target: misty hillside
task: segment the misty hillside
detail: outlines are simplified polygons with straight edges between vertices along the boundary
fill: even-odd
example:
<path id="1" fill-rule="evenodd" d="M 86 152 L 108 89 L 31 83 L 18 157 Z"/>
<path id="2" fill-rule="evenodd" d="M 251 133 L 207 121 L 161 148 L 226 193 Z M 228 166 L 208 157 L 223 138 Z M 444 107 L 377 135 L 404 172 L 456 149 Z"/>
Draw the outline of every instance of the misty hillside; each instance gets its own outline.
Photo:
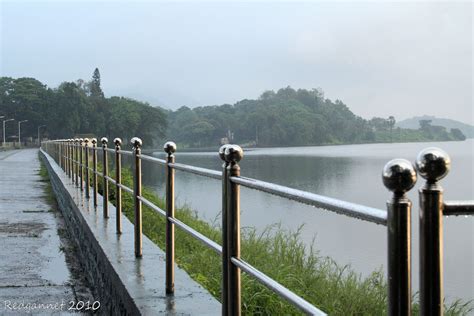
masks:
<path id="1" fill-rule="evenodd" d="M 420 127 L 419 120 L 432 120 L 431 125 L 442 126 L 448 130 L 454 128 L 458 129 L 468 138 L 474 138 L 474 126 L 458 121 L 450 119 L 438 118 L 434 116 L 425 115 L 403 120 L 396 123 L 397 127 L 409 129 L 419 129 Z"/>

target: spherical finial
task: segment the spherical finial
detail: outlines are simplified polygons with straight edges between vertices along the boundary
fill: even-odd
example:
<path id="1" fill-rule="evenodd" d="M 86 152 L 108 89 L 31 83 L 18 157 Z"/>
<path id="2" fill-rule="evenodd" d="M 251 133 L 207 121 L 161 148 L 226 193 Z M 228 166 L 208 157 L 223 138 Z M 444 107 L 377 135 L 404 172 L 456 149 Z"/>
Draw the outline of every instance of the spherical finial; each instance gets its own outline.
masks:
<path id="1" fill-rule="evenodd" d="M 225 161 L 225 151 L 227 147 L 228 145 L 229 147 L 229 144 L 226 144 L 222 145 L 219 149 L 218 154 L 219 152 L 219 156 L 221 160 Z"/>
<path id="2" fill-rule="evenodd" d="M 87 145 L 89 142 L 90 141 L 89 138 L 84 138 L 84 143 Z"/>
<path id="3" fill-rule="evenodd" d="M 107 145 L 108 141 L 109 140 L 105 137 L 103 137 L 101 138 L 101 142 L 103 145 Z"/>
<path id="4" fill-rule="evenodd" d="M 411 162 L 405 159 L 393 159 L 386 164 L 383 170 L 382 176 L 384 185 L 386 186 L 386 188 L 395 193 L 404 193 L 410 190 L 415 184 L 417 179 L 417 175 L 414 167 Z"/>
<path id="5" fill-rule="evenodd" d="M 119 138 L 115 138 L 114 140 L 114 144 L 117 146 L 121 146 L 122 144 L 122 140 Z"/>
<path id="6" fill-rule="evenodd" d="M 95 146 L 97 143 L 97 139 L 96 138 L 92 138 L 91 141 L 91 143 Z"/>
<path id="7" fill-rule="evenodd" d="M 79 143 L 82 144 L 84 140 L 83 138 L 79 138 Z"/>
<path id="8" fill-rule="evenodd" d="M 142 145 L 142 141 L 141 139 L 137 137 L 133 137 L 131 140 L 131 143 L 134 148 L 140 148 Z"/>
<path id="9" fill-rule="evenodd" d="M 170 141 L 169 141 L 165 143 L 163 149 L 164 147 L 164 151 L 169 155 L 172 155 L 175 151 L 176 153 L 176 144 L 174 142 Z"/>
<path id="10" fill-rule="evenodd" d="M 450 170 L 451 160 L 449 156 L 446 152 L 439 148 L 434 147 L 430 147 L 423 150 L 418 154 L 416 161 L 416 167 L 419 174 L 429 182 L 435 182 L 445 177 Z"/>
<path id="11" fill-rule="evenodd" d="M 230 163 L 232 162 L 236 163 L 240 161 L 243 157 L 244 153 L 241 147 L 237 145 L 228 145 L 225 150 L 225 160 Z"/>
<path id="12" fill-rule="evenodd" d="M 78 143 L 79 142 L 79 138 L 75 138 L 74 141 L 74 142 Z"/>

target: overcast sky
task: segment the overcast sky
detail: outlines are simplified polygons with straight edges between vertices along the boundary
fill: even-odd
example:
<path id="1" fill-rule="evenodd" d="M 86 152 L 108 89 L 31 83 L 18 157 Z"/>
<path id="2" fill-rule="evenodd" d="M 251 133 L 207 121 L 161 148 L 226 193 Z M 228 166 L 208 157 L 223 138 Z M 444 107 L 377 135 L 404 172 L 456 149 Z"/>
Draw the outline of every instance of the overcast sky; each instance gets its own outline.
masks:
<path id="1" fill-rule="evenodd" d="M 322 88 L 327 98 L 343 100 L 356 114 L 366 117 L 395 115 L 398 120 L 416 115 L 428 114 L 473 123 L 473 52 L 472 23 L 473 7 L 470 2 L 377 3 L 373 2 L 257 2 L 149 2 L 117 1 L 102 2 L 84 1 L 74 2 L 42 1 L 1 1 L 1 38 L 0 75 L 15 77 L 33 77 L 54 88 L 61 82 L 90 78 L 95 67 L 99 67 L 102 77 L 102 86 L 107 96 L 122 95 L 175 109 L 183 105 L 196 106 L 232 103 L 245 98 L 256 98 L 265 90 L 291 86 L 295 88 Z"/>

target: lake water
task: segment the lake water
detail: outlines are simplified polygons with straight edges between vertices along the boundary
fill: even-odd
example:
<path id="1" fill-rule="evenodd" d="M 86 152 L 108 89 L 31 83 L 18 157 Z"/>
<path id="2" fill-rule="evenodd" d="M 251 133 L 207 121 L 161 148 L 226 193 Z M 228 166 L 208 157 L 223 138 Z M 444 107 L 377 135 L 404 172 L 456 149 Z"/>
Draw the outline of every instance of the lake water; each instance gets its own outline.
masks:
<path id="1" fill-rule="evenodd" d="M 383 185 L 381 178 L 381 171 L 386 162 L 394 158 L 405 158 L 413 162 L 419 151 L 427 147 L 435 146 L 444 149 L 452 159 L 451 171 L 441 183 L 445 190 L 445 200 L 474 199 L 474 143 L 472 139 L 460 142 L 380 144 L 258 149 L 247 150 L 241 164 L 241 175 L 267 181 L 385 210 L 385 204 L 390 195 Z M 301 238 L 308 245 L 315 239 L 315 247 L 322 255 L 331 257 L 340 265 L 350 264 L 353 269 L 365 276 L 386 264 L 386 227 L 336 214 L 253 190 L 242 188 L 241 195 L 242 227 L 251 226 L 260 229 L 279 222 L 283 227 L 294 231 L 302 225 Z M 445 294 L 448 300 L 458 297 L 466 299 L 474 299 L 474 217 L 461 217 L 444 218 L 444 278 Z M 200 217 L 210 222 L 220 223 L 221 199 L 221 185 L 219 181 L 177 171 L 176 176 L 176 194 L 179 205 L 185 203 L 195 209 Z M 413 289 L 418 290 L 418 200 L 417 189 L 424 183 L 420 177 L 415 188 L 408 194 L 413 203 L 412 227 L 413 231 Z M 219 170 L 222 163 L 215 152 L 203 153 L 177 153 L 177 162 Z M 164 194 L 163 167 L 144 162 L 144 184 L 155 188 L 160 194 Z"/>

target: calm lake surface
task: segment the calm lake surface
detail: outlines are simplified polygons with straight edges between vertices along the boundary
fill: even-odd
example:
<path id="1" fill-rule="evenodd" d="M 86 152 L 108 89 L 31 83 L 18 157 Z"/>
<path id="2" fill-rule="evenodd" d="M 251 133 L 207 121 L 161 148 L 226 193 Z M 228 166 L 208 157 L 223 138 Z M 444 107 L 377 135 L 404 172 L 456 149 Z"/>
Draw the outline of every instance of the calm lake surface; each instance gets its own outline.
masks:
<path id="1" fill-rule="evenodd" d="M 242 175 L 382 209 L 390 195 L 383 185 L 381 178 L 381 171 L 386 162 L 394 158 L 403 158 L 414 161 L 419 151 L 427 147 L 435 146 L 444 149 L 452 159 L 451 171 L 441 183 L 445 191 L 445 199 L 474 199 L 474 143 L 472 139 L 460 142 L 380 144 L 260 149 L 247 150 L 240 165 Z M 364 276 L 386 265 L 386 227 L 336 214 L 253 190 L 242 188 L 241 193 L 242 227 L 251 226 L 261 230 L 275 223 L 281 223 L 282 227 L 294 231 L 302 225 L 301 239 L 309 245 L 315 239 L 315 247 L 322 255 L 331 257 L 340 265 L 350 264 L 353 269 Z M 462 217 L 444 218 L 444 245 L 445 293 L 448 300 L 455 298 L 474 299 L 474 217 Z M 221 185 L 219 181 L 177 171 L 176 176 L 176 194 L 179 205 L 187 204 L 195 210 L 200 218 L 219 224 L 221 207 Z M 424 182 L 419 178 L 415 188 L 408 194 L 413 203 L 412 227 L 413 231 L 413 289 L 418 291 L 418 199 L 417 190 Z M 177 162 L 219 170 L 222 164 L 216 152 L 196 153 L 177 153 Z M 160 194 L 164 194 L 163 167 L 144 162 L 144 184 L 153 187 Z"/>

